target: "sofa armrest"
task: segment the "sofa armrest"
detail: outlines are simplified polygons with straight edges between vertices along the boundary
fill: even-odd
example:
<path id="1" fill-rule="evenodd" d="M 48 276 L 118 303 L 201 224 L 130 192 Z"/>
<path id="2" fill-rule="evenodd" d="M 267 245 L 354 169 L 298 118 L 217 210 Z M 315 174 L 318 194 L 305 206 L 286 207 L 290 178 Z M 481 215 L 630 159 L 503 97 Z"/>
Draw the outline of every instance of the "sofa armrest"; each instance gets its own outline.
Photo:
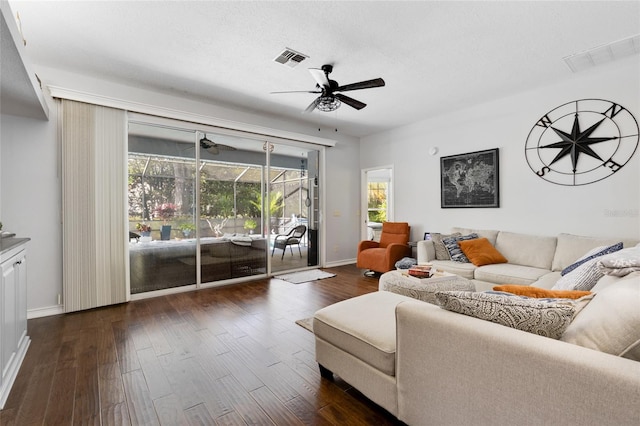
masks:
<path id="1" fill-rule="evenodd" d="M 436 258 L 435 253 L 435 249 L 434 244 L 432 240 L 422 240 L 417 242 L 417 256 L 418 256 L 417 260 L 419 264 L 424 263 L 430 262 Z"/>
<path id="2" fill-rule="evenodd" d="M 401 302 L 396 308 L 397 330 L 396 370 L 398 387 L 398 418 L 410 425 L 435 424 L 481 424 L 504 425 L 576 424 L 587 425 L 612 424 L 620 425 L 640 424 L 640 363 L 578 346 L 509 328 L 504 326 L 447 311 L 417 301 Z"/>

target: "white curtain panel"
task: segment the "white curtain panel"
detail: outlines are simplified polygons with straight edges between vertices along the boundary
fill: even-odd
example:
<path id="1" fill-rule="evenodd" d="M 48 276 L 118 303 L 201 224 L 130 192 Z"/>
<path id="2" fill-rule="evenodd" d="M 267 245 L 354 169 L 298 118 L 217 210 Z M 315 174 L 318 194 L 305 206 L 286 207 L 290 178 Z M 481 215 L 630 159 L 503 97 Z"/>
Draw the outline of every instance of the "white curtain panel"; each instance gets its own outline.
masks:
<path id="1" fill-rule="evenodd" d="M 126 251 L 127 238 L 126 209 L 127 163 L 126 140 L 127 124 L 125 111 L 62 99 L 62 126 L 61 143 L 62 147 L 63 247 L 63 288 L 65 313 L 124 302 L 128 300 L 127 279 L 128 261 Z"/>

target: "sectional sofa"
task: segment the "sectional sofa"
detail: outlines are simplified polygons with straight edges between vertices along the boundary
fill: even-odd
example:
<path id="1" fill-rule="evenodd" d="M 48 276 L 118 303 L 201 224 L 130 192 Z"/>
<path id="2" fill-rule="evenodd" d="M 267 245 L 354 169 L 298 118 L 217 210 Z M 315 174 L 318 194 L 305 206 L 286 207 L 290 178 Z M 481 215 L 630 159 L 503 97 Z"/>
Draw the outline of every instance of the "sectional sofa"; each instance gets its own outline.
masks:
<path id="1" fill-rule="evenodd" d="M 640 270 L 621 277 L 606 275 L 599 279 L 592 290 L 595 294 L 569 325 L 560 338 L 554 339 L 446 310 L 438 306 L 395 293 L 380 291 L 346 300 L 319 310 L 314 316 L 313 324 L 316 346 L 316 359 L 323 377 L 332 378 L 336 374 L 407 425 L 640 425 Z M 495 232 L 495 244 L 510 260 L 500 268 L 469 267 L 467 276 L 480 287 L 521 279 L 523 284 L 549 284 L 565 264 L 575 260 L 591 247 L 617 240 L 561 235 L 554 239 Z M 422 256 L 429 256 L 430 246 L 424 242 Z M 443 267 L 451 264 L 432 262 Z"/>
<path id="2" fill-rule="evenodd" d="M 464 235 L 477 234 L 479 238 L 485 238 L 507 259 L 509 263 L 490 264 L 478 267 L 471 263 L 462 263 L 447 259 L 436 259 L 436 249 L 434 240 L 419 241 L 417 245 L 418 263 L 432 263 L 435 267 L 471 280 L 476 286 L 477 291 L 491 290 L 495 285 L 506 284 L 536 285 L 536 287 L 551 288 L 560 277 L 561 271 L 587 252 L 595 247 L 623 242 L 624 247 L 633 247 L 638 243 L 638 239 L 626 238 L 607 238 L 580 236 L 563 233 L 556 236 L 544 236 L 493 230 L 488 230 L 453 227 L 449 235 Z"/>

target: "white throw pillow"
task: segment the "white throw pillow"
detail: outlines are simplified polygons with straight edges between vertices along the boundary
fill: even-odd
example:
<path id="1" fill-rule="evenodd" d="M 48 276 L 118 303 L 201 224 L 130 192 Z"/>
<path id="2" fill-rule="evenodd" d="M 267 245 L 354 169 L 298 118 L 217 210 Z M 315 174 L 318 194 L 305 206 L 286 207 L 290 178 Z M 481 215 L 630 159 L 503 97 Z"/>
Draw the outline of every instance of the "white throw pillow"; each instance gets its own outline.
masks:
<path id="1" fill-rule="evenodd" d="M 560 340 L 640 362 L 640 272 L 634 272 L 623 278 L 617 278 L 614 283 L 610 278 L 606 277 L 607 284 L 603 282 L 598 285 L 599 290 L 591 301 L 573 320 L 564 332 Z"/>
<path id="2" fill-rule="evenodd" d="M 618 243 L 608 247 L 604 246 L 593 249 L 588 252 L 575 262 L 578 263 L 589 258 L 586 262 L 582 263 L 570 272 L 561 277 L 552 288 L 555 290 L 580 290 L 587 291 L 591 290 L 596 283 L 604 274 L 598 266 L 598 261 L 606 254 L 614 252 L 622 248 L 622 243 Z"/>
<path id="3" fill-rule="evenodd" d="M 572 264 L 562 270 L 561 275 L 565 275 L 569 273 L 584 263 L 594 258 L 598 257 L 619 251 L 623 248 L 623 242 L 618 243 L 610 246 L 600 246 L 593 249 L 588 252 Z"/>

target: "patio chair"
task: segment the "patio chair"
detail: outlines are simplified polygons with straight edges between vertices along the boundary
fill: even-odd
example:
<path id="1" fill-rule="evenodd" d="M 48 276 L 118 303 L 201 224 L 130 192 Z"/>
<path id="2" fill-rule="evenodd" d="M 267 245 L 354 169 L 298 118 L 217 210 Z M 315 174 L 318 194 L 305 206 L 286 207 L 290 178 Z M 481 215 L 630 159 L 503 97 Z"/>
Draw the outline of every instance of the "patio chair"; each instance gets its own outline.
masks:
<path id="1" fill-rule="evenodd" d="M 300 246 L 300 242 L 303 236 L 305 235 L 307 228 L 305 225 L 298 225 L 290 230 L 288 234 L 278 234 L 275 238 L 273 242 L 272 257 L 276 248 L 283 250 L 282 257 L 283 260 L 287 245 L 289 247 L 293 257 L 292 245 L 298 245 L 299 252 L 301 257 L 302 257 Z"/>

